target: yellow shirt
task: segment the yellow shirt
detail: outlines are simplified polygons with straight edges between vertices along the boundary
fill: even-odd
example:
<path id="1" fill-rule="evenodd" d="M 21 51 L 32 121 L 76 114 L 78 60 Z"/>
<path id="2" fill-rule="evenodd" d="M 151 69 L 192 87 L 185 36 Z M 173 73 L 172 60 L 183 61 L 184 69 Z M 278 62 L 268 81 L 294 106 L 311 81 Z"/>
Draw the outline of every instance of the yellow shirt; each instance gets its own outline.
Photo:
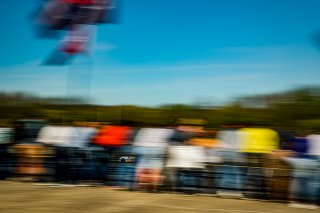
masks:
<path id="1" fill-rule="evenodd" d="M 243 128 L 239 130 L 240 136 L 241 150 L 242 152 L 253 153 L 270 153 L 274 150 L 278 149 L 279 145 L 279 138 L 277 132 L 273 131 L 274 130 L 263 128 Z"/>

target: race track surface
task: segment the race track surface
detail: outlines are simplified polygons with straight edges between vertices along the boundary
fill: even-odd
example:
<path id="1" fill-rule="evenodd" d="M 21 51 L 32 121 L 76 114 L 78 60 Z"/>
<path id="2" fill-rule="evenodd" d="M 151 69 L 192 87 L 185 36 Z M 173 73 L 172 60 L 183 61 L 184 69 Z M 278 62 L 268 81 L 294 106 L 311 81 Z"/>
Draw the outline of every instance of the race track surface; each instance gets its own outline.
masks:
<path id="1" fill-rule="evenodd" d="M 22 213 L 66 212 L 71 213 L 75 212 L 106 213 L 118 212 L 139 213 L 167 213 L 171 212 L 180 213 L 208 212 L 223 213 L 260 213 L 264 212 L 289 213 L 320 212 L 319 208 L 315 210 L 289 207 L 288 204 L 263 201 L 229 199 L 211 196 L 201 195 L 168 194 L 164 193 L 151 193 L 135 192 L 99 186 L 93 187 L 50 186 L 19 182 L 3 181 L 0 184 L 0 212 L 5 213 Z"/>

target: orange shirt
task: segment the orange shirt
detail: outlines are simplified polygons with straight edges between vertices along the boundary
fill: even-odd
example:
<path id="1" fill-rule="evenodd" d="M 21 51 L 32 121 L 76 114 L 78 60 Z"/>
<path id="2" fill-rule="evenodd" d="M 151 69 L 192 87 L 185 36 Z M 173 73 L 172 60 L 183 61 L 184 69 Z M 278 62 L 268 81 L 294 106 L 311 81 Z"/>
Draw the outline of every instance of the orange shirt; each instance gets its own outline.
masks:
<path id="1" fill-rule="evenodd" d="M 94 139 L 94 143 L 98 145 L 107 146 L 122 146 L 126 144 L 128 139 L 128 137 L 131 131 L 131 129 L 130 127 L 122 126 L 104 126 L 102 128 Z"/>

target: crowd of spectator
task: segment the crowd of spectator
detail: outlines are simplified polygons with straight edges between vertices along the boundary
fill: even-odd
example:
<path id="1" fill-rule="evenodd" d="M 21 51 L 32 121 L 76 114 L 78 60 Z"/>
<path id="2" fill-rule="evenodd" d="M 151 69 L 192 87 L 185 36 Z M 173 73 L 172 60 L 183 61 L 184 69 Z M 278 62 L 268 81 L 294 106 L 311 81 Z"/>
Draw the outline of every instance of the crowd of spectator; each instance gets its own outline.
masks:
<path id="1" fill-rule="evenodd" d="M 78 184 L 82 183 L 107 185 L 135 190 L 159 191 L 215 194 L 225 196 L 242 197 L 320 204 L 320 134 L 315 133 L 307 135 L 287 130 L 275 130 L 269 127 L 261 127 L 225 126 L 217 130 L 209 130 L 202 127 L 189 125 L 170 127 L 140 127 L 109 125 L 96 126 L 91 125 L 57 126 L 34 122 L 27 126 L 25 122 L 12 128 L 0 128 L 0 175 L 2 179 L 11 178 L 32 177 L 34 181 L 54 182 L 68 184 Z"/>

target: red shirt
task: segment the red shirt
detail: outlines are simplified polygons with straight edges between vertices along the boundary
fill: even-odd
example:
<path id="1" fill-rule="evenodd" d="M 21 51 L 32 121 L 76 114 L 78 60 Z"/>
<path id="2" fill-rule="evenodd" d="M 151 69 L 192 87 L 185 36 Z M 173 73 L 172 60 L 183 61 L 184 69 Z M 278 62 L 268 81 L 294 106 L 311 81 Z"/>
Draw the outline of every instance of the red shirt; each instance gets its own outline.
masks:
<path id="1" fill-rule="evenodd" d="M 96 137 L 95 136 L 94 143 L 96 144 L 104 146 L 122 146 L 126 144 L 127 142 L 127 140 L 131 130 L 130 127 L 122 126 L 104 126 L 100 131 Z"/>

